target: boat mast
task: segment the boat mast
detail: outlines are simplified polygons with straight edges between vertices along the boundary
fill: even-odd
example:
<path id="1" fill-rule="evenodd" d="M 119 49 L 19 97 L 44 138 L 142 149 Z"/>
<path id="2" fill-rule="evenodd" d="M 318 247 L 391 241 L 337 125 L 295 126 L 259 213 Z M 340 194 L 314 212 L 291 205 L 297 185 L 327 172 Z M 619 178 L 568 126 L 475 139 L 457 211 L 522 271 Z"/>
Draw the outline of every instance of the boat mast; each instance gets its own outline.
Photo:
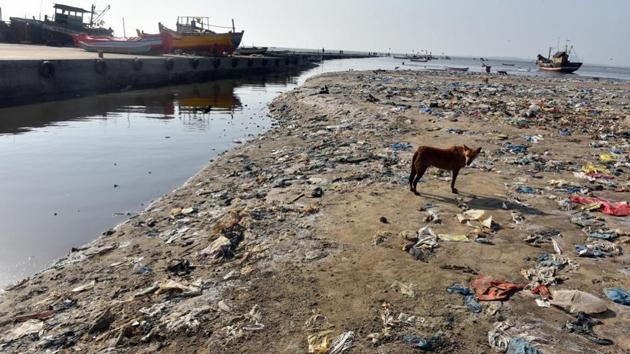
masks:
<path id="1" fill-rule="evenodd" d="M 93 18 L 95 10 L 95 6 L 93 3 L 91 7 L 90 22 L 90 27 L 93 27 Z"/>

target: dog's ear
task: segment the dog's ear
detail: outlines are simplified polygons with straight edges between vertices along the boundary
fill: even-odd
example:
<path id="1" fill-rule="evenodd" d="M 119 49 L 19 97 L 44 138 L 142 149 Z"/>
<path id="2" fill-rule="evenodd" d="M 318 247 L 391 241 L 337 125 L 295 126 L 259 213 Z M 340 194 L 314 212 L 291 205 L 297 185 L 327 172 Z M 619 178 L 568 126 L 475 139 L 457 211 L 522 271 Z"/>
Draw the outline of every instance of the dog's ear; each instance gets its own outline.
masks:
<path id="1" fill-rule="evenodd" d="M 468 146 L 464 145 L 463 146 L 465 150 L 471 150 Z"/>
<path id="2" fill-rule="evenodd" d="M 482 149 L 480 146 L 476 151 L 478 153 L 480 153 Z"/>

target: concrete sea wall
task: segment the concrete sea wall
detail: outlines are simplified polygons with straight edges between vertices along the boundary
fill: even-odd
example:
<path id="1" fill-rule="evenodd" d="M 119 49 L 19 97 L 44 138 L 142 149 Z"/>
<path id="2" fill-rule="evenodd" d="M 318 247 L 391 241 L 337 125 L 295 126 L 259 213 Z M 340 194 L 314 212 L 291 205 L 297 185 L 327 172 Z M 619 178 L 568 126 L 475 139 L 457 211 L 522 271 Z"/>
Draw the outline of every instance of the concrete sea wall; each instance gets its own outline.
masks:
<path id="1" fill-rule="evenodd" d="M 82 59 L 60 60 L 0 60 L 0 105 L 11 105 L 123 90 L 137 89 L 217 79 L 238 77 L 292 70 L 311 64 L 305 56 L 275 57 L 223 57 L 217 58 L 197 57 L 165 56 L 167 57 Z"/>

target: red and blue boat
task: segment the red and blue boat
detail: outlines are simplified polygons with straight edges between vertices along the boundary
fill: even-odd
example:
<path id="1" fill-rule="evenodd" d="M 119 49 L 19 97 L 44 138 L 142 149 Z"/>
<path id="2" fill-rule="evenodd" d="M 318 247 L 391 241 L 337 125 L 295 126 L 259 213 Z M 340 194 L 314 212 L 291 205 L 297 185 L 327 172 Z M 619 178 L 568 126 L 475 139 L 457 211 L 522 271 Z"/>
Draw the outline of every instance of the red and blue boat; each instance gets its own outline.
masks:
<path id="1" fill-rule="evenodd" d="M 164 40 L 164 36 L 160 34 L 145 34 L 140 37 L 124 38 L 120 38 L 108 36 L 92 36 L 85 34 L 78 34 L 73 37 L 76 46 L 90 52 L 97 52 L 138 55 L 148 55 L 161 54 L 171 52 L 167 41 Z"/>

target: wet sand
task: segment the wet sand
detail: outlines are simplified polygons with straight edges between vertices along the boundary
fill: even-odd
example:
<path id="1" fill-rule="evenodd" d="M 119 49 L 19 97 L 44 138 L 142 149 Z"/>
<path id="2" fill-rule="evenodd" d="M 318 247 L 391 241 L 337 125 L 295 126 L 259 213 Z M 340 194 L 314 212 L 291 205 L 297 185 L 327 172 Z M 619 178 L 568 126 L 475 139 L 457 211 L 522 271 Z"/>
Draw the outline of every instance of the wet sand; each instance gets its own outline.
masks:
<path id="1" fill-rule="evenodd" d="M 0 304 L 0 350 L 12 353 L 65 348 L 69 351 L 96 352 L 109 348 L 114 352 L 306 352 L 309 335 L 321 335 L 316 345 L 350 330 L 354 335 L 350 352 L 415 353 L 404 336 L 435 337 L 432 350 L 439 352 L 492 352 L 487 336 L 497 323 L 511 322 L 510 336 L 525 337 L 543 352 L 621 352 L 630 350 L 626 330 L 630 322 L 629 308 L 606 299 L 601 289 L 612 287 L 630 288 L 628 255 L 599 258 L 577 257 L 573 245 L 588 243 L 585 232 L 570 221 L 578 207 L 564 201 L 571 195 L 557 185 L 560 178 L 605 199 L 630 200 L 628 176 L 629 84 L 531 78 L 500 77 L 464 74 L 370 71 L 321 75 L 275 100 L 270 109 L 278 124 L 259 138 L 222 155 L 184 185 L 151 205 L 147 210 L 57 262 L 54 266 L 6 290 Z M 520 283 L 527 282 L 520 271 L 535 267 L 542 252 L 555 253 L 551 242 L 534 247 L 524 241 L 529 234 L 552 228 L 562 233 L 557 240 L 564 256 L 580 266 L 561 269 L 554 289 L 579 289 L 604 299 L 608 311 L 592 316 L 603 321 L 593 329 L 598 336 L 615 341 L 612 346 L 601 346 L 563 328 L 576 317 L 556 307 L 538 307 L 530 290 L 519 291 L 506 301 L 482 301 L 480 314 L 468 311 L 460 295 L 445 292 L 455 282 L 469 286 L 476 273 Z M 418 186 L 420 197 L 408 191 L 409 163 L 416 145 L 464 144 L 484 149 L 480 157 L 458 177 L 459 196 L 450 192 L 448 175 L 431 168 Z M 470 242 L 437 241 L 439 246 L 419 260 L 402 250 L 407 236 L 428 225 L 438 234 L 469 234 Z M 607 167 L 617 174 L 611 184 L 577 178 L 573 173 L 612 150 L 617 151 L 617 160 Z M 459 223 L 455 216 L 466 208 L 483 210 L 502 227 L 496 232 Z M 617 229 L 616 245 L 623 248 L 628 243 L 629 217 L 615 217 L 592 211 L 611 229 Z M 508 143 L 526 145 L 528 154 L 510 153 Z M 492 244 L 473 242 L 475 232 L 485 234 Z M 438 213 L 441 223 L 427 221 L 427 208 Z M 539 135 L 545 139 L 536 143 L 524 141 L 524 135 Z M 536 194 L 517 193 L 518 186 L 535 187 Z M 518 224 L 513 221 L 513 213 L 524 219 Z M 562 129 L 569 129 L 572 135 L 560 136 Z"/>

